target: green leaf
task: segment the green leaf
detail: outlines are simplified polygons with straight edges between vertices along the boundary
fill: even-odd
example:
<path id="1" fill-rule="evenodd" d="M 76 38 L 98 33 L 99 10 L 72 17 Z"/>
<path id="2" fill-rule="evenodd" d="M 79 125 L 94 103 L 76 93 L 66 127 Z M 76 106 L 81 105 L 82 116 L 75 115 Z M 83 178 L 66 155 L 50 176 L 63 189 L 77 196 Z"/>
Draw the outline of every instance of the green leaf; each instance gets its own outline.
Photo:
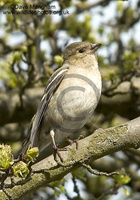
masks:
<path id="1" fill-rule="evenodd" d="M 11 166 L 14 162 L 13 161 L 13 157 L 12 153 L 11 146 L 7 145 L 0 145 L 0 170 L 5 170 Z"/>
<path id="2" fill-rule="evenodd" d="M 126 184 L 130 182 L 131 180 L 131 179 L 126 173 L 124 169 L 122 169 L 119 173 L 119 175 L 115 175 L 113 176 L 115 180 L 116 183 L 120 185 Z"/>
<path id="3" fill-rule="evenodd" d="M 28 149 L 25 155 L 24 156 L 25 159 L 30 161 L 33 162 L 35 161 L 33 160 L 39 156 L 39 151 L 38 147 L 33 147 L 35 148 Z"/>
<path id="4" fill-rule="evenodd" d="M 54 192 L 55 196 L 59 197 L 61 192 L 56 188 L 55 187 Z"/>
<path id="5" fill-rule="evenodd" d="M 125 187 L 123 187 L 124 192 L 127 197 L 130 196 L 130 191 Z"/>
<path id="6" fill-rule="evenodd" d="M 63 61 L 63 60 L 62 56 L 56 55 L 54 58 L 54 62 L 60 64 L 58 65 L 62 65 Z"/>
<path id="7" fill-rule="evenodd" d="M 60 186 L 60 188 L 61 192 L 65 194 L 66 192 L 64 186 Z"/>
<path id="8" fill-rule="evenodd" d="M 19 161 L 16 165 L 13 166 L 13 172 L 15 176 L 22 177 L 24 180 L 26 178 L 29 173 L 30 172 L 28 168 L 28 164 L 24 163 L 23 161 Z"/>
<path id="9" fill-rule="evenodd" d="M 124 8 L 124 3 L 122 1 L 118 1 L 117 4 L 117 9 L 119 12 L 123 12 Z"/>

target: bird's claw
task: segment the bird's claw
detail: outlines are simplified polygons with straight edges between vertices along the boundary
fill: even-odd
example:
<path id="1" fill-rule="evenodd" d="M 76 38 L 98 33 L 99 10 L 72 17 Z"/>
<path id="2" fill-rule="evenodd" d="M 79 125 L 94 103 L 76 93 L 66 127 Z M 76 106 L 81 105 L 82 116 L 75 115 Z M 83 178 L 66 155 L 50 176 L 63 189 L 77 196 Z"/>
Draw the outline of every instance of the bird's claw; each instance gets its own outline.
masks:
<path id="1" fill-rule="evenodd" d="M 78 151 L 78 141 L 83 138 L 85 137 L 82 135 L 81 135 L 76 139 L 72 140 L 68 138 L 66 138 L 66 142 L 67 140 L 71 146 L 74 142 L 76 144 L 76 148 Z"/>

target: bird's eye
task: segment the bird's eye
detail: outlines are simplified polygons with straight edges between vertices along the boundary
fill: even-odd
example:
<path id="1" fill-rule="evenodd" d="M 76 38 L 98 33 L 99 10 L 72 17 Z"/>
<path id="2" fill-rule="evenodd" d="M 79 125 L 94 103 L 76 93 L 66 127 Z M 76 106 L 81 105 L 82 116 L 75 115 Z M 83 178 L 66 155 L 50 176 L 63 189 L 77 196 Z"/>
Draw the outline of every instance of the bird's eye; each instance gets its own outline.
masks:
<path id="1" fill-rule="evenodd" d="M 83 49 L 79 49 L 79 53 L 83 53 L 85 51 Z"/>

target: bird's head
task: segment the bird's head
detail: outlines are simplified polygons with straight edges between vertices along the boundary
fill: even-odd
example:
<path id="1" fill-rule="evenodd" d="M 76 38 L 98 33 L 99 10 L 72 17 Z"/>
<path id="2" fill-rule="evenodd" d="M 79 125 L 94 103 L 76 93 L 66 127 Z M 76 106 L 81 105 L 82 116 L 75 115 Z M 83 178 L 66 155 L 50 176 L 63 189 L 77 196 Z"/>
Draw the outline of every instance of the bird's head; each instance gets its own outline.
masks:
<path id="1" fill-rule="evenodd" d="M 71 63 L 77 62 L 79 60 L 85 60 L 87 56 L 87 59 L 94 59 L 94 58 L 96 59 L 95 53 L 97 50 L 101 45 L 100 43 L 94 44 L 93 44 L 89 42 L 85 41 L 86 42 L 77 42 L 73 43 L 66 47 L 66 48 L 64 52 L 64 62 L 68 62 L 67 61 Z"/>

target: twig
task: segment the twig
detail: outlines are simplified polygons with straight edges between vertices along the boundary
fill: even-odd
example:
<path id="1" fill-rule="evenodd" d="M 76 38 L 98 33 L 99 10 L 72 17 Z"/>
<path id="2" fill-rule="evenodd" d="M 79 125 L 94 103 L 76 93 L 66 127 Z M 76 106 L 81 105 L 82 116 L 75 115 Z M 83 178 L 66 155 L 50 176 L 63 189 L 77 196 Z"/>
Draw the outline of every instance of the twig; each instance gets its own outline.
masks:
<path id="1" fill-rule="evenodd" d="M 101 175 L 108 177 L 115 175 L 119 175 L 119 172 L 113 172 L 109 173 L 105 172 L 101 172 L 95 171 L 95 170 L 91 168 L 91 166 L 84 163 L 81 163 L 83 167 L 84 167 L 92 174 L 96 175 L 100 175 L 103 176 Z"/>

